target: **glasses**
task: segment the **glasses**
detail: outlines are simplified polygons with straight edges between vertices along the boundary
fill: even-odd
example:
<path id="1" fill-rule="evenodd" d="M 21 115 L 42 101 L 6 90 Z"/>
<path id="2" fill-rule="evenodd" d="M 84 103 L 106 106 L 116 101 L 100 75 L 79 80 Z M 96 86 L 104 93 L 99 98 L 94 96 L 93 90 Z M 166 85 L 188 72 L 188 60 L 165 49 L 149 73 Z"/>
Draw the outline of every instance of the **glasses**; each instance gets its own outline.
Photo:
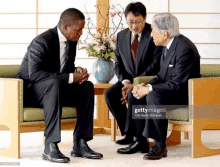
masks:
<path id="1" fill-rule="evenodd" d="M 143 20 L 141 21 L 129 22 L 126 23 L 130 26 L 134 24 L 139 25 L 145 20 Z"/>

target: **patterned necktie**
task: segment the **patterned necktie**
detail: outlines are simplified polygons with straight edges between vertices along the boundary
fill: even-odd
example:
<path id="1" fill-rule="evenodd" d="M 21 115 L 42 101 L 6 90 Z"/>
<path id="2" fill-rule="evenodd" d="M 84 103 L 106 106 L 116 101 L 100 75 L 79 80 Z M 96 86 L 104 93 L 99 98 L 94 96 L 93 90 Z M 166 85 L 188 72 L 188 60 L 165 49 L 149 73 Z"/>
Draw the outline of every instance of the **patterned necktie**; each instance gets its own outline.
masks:
<path id="1" fill-rule="evenodd" d="M 131 45 L 131 50 L 133 57 L 134 60 L 134 64 L 136 64 L 136 55 L 139 42 L 138 40 L 138 36 L 136 33 L 134 36 L 134 39 Z"/>
<path id="2" fill-rule="evenodd" d="M 66 47 L 65 46 L 65 51 L 62 57 L 61 58 L 61 65 L 60 72 L 61 74 L 64 70 L 67 63 L 68 58 L 69 46 L 69 42 L 67 41 L 65 41 Z"/>
<path id="3" fill-rule="evenodd" d="M 167 55 L 168 51 L 168 50 L 169 49 L 165 48 L 163 56 L 163 61 Z"/>

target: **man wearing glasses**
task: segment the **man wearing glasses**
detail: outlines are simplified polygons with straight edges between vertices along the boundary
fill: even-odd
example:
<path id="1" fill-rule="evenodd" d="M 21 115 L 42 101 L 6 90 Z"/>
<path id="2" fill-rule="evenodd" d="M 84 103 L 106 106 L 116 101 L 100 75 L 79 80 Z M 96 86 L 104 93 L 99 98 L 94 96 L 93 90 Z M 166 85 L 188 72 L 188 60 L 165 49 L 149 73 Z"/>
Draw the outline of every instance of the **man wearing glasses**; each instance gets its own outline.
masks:
<path id="1" fill-rule="evenodd" d="M 151 32 L 151 25 L 146 22 L 146 8 L 141 2 L 129 3 L 125 10 L 125 17 L 129 28 L 125 29 L 118 33 L 117 37 L 117 41 L 115 55 L 116 56 L 115 63 L 115 72 L 118 78 L 118 82 L 108 89 L 106 90 L 105 95 L 107 105 L 113 115 L 117 121 L 120 130 L 122 135 L 125 135 L 125 138 L 116 141 L 117 145 L 118 144 L 124 145 L 132 143 L 129 147 L 121 152 L 120 153 L 128 154 L 140 151 L 144 152 L 148 152 L 149 148 L 146 138 L 142 137 L 138 137 L 136 132 L 140 129 L 137 124 L 137 129 L 129 129 L 125 132 L 126 119 L 127 115 L 127 109 L 125 104 L 127 103 L 127 94 L 133 87 L 133 78 L 140 76 L 144 76 L 155 75 L 158 73 L 160 66 L 160 59 L 162 52 L 162 47 L 157 47 L 154 43 L 152 37 L 150 36 Z M 134 142 L 133 138 L 135 135 L 139 140 Z"/>

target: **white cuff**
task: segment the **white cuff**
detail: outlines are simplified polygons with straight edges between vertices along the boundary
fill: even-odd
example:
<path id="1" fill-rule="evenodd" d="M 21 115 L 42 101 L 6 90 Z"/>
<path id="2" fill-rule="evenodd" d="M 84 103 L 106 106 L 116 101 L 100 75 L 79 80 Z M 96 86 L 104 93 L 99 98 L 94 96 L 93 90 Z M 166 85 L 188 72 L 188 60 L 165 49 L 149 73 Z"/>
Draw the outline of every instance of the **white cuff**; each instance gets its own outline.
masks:
<path id="1" fill-rule="evenodd" d="M 125 82 L 129 82 L 129 83 L 131 82 L 127 79 L 124 79 L 122 82 L 123 86 Z"/>
<path id="2" fill-rule="evenodd" d="M 147 84 L 148 87 L 149 85 L 149 92 L 153 91 L 152 85 L 151 84 Z"/>
<path id="3" fill-rule="evenodd" d="M 69 75 L 69 79 L 68 83 L 70 84 L 73 83 L 74 79 L 73 74 L 75 73 L 70 73 Z"/>

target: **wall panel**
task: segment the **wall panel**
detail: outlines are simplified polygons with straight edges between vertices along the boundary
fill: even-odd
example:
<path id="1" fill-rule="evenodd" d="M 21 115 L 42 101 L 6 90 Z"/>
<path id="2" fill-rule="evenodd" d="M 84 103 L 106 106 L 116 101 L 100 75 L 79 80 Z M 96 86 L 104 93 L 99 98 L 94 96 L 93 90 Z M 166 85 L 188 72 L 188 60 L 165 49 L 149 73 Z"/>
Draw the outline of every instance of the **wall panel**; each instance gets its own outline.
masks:
<path id="1" fill-rule="evenodd" d="M 0 19 L 1 21 L 0 28 L 36 28 L 36 15 L 34 14 L 3 14 L 5 15 L 1 14 L 0 15 Z"/>
<path id="2" fill-rule="evenodd" d="M 188 13 L 199 13 L 203 12 L 210 13 L 219 13 L 220 11 L 220 4 L 219 0 L 170 0 L 170 12 L 175 12 Z"/>
<path id="3" fill-rule="evenodd" d="M 35 13 L 36 11 L 36 0 L 0 0 L 0 13 Z"/>
<path id="4" fill-rule="evenodd" d="M 4 59 L 22 59 L 24 56 L 27 50 L 28 44 L 0 44 L 0 49 L 2 54 L 0 54 L 0 60 L 1 58 Z"/>
<path id="5" fill-rule="evenodd" d="M 81 1 L 77 0 L 39 0 L 39 12 L 42 13 L 46 13 L 51 12 L 49 13 L 59 12 L 59 13 L 63 11 L 68 8 L 76 8 L 82 11 L 83 12 L 85 12 L 85 8 L 84 5 L 86 5 L 87 11 L 94 12 L 96 12 L 96 7 L 95 9 L 96 1 L 97 0 L 85 0 Z"/>
<path id="6" fill-rule="evenodd" d="M 0 43 L 30 43 L 32 40 L 36 35 L 36 31 L 33 29 L 0 29 Z"/>
<path id="7" fill-rule="evenodd" d="M 195 43 L 220 43 L 220 38 L 216 38 L 219 37 L 220 37 L 220 29 L 181 29 L 180 32 L 181 33 L 186 36 Z"/>

